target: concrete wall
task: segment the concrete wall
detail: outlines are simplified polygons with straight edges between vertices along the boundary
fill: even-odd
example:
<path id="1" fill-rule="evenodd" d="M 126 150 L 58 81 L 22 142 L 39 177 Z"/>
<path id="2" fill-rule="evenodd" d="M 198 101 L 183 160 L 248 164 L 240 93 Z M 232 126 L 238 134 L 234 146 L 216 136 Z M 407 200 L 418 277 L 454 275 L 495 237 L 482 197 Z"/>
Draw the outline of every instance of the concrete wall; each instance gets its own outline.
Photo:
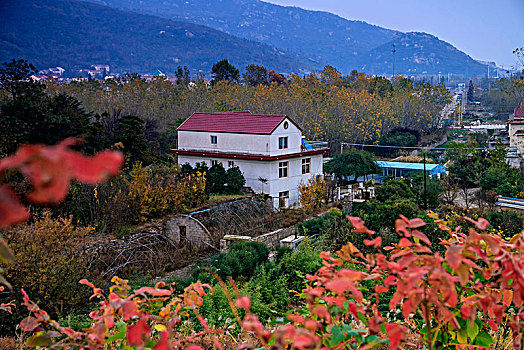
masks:
<path id="1" fill-rule="evenodd" d="M 165 223 L 166 233 L 170 239 L 177 243 L 180 246 L 186 245 L 193 249 L 205 249 L 213 247 L 213 239 L 206 227 L 205 227 L 196 219 L 186 215 L 177 215 L 166 220 Z M 183 231 L 183 227 L 185 227 L 185 238 L 181 236 L 181 227 Z"/>
<path id="2" fill-rule="evenodd" d="M 270 250 L 274 250 L 280 246 L 280 241 L 285 238 L 297 234 L 297 226 L 289 226 L 291 227 L 284 228 L 274 231 L 265 234 L 260 236 L 255 237 L 232 235 L 225 235 L 220 241 L 220 250 L 223 252 L 227 250 L 231 244 L 235 242 L 242 241 L 254 241 L 264 243 Z"/>

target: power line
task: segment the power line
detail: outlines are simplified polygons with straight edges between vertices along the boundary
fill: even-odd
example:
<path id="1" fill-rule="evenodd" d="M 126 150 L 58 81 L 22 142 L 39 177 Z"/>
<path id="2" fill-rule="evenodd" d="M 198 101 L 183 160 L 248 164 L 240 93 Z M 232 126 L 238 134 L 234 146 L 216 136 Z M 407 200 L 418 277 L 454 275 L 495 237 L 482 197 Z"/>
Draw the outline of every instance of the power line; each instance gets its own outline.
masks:
<path id="1" fill-rule="evenodd" d="M 448 148 L 440 147 L 426 147 L 408 146 L 386 145 L 377 145 L 369 144 L 349 143 L 340 143 L 343 145 L 353 146 L 366 147 L 386 148 L 401 149 L 405 149 L 426 150 L 449 150 Z M 476 150 L 484 150 L 487 148 L 477 147 Z"/>

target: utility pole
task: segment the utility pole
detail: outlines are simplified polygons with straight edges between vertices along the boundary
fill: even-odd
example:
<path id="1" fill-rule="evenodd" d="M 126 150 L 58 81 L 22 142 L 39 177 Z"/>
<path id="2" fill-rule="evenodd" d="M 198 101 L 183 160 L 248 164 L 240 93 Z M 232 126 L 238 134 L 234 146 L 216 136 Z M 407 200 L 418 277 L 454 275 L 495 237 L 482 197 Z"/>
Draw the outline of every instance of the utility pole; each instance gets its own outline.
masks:
<path id="1" fill-rule="evenodd" d="M 393 57 L 393 69 L 392 82 L 395 75 L 395 57 L 396 49 L 396 45 L 397 44 L 393 43 L 393 51 L 392 49 Z"/>
<path id="2" fill-rule="evenodd" d="M 424 166 L 423 173 L 424 179 L 423 186 L 424 192 L 423 196 L 424 202 L 424 210 L 427 210 L 427 190 L 426 171 L 426 152 L 424 152 L 423 157 L 423 162 Z"/>

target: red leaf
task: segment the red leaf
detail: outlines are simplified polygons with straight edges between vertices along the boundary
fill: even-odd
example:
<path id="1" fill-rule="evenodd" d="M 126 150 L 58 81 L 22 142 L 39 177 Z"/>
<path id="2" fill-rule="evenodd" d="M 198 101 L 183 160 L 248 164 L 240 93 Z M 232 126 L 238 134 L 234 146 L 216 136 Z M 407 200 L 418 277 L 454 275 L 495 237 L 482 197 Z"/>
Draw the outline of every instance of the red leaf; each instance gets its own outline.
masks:
<path id="1" fill-rule="evenodd" d="M 409 227 L 413 229 L 416 228 L 422 227 L 426 225 L 426 223 L 420 218 L 415 218 L 410 220 L 409 221 Z"/>
<path id="2" fill-rule="evenodd" d="M 191 345 L 187 347 L 186 346 L 185 350 L 203 350 L 203 348 L 199 346 L 195 345 Z"/>
<path id="3" fill-rule="evenodd" d="M 20 322 L 20 327 L 23 331 L 28 332 L 32 331 L 39 326 L 39 324 L 36 318 L 30 316 L 25 318 Z"/>
<path id="4" fill-rule="evenodd" d="M 389 349 L 397 349 L 402 339 L 402 330 L 403 330 L 401 326 L 397 324 L 386 324 L 385 326 L 388 336 L 389 342 L 390 344 Z"/>
<path id="5" fill-rule="evenodd" d="M 446 252 L 446 259 L 450 267 L 455 270 L 459 267 L 462 262 L 462 255 L 463 247 L 458 245 L 451 245 Z"/>
<path id="6" fill-rule="evenodd" d="M 123 316 L 124 321 L 127 321 L 133 317 L 138 315 L 138 310 L 136 302 L 131 300 L 123 300 L 121 304 L 121 305 Z"/>
<path id="7" fill-rule="evenodd" d="M 147 324 L 142 318 L 134 325 L 127 325 L 127 338 L 129 346 L 139 346 L 145 343 L 149 337 L 150 329 Z"/>
<path id="8" fill-rule="evenodd" d="M 93 184 L 99 183 L 105 181 L 107 177 L 117 175 L 119 170 L 123 163 L 124 159 L 123 155 L 119 152 L 106 150 L 98 153 L 92 157 L 87 157 L 79 153 L 71 151 L 65 152 L 65 159 L 72 172 L 73 177 L 84 183 Z"/>
<path id="9" fill-rule="evenodd" d="M 170 295 L 173 293 L 169 290 L 163 289 L 156 289 L 152 287 L 141 287 L 140 289 L 136 290 L 135 289 L 135 294 L 140 294 L 145 295 L 143 294 L 147 293 L 154 296 L 165 296 Z"/>
<path id="10" fill-rule="evenodd" d="M 312 335 L 305 333 L 300 333 L 302 334 L 297 334 L 293 339 L 293 346 L 298 349 L 307 349 L 312 348 L 315 343 L 315 339 Z"/>
<path id="11" fill-rule="evenodd" d="M 153 350 L 171 350 L 169 349 L 168 340 L 168 332 L 166 331 L 164 331 L 160 333 L 160 340 L 153 348 Z"/>
<path id="12" fill-rule="evenodd" d="M 346 290 L 348 290 L 351 284 L 349 281 L 338 278 L 330 281 L 326 283 L 326 288 L 338 294 L 338 295 L 342 295 L 344 294 Z"/>
<path id="13" fill-rule="evenodd" d="M 431 246 L 431 243 L 427 236 L 422 232 L 417 230 L 413 230 L 411 233 L 413 237 L 415 237 L 421 240 L 427 244 L 427 245 Z"/>
<path id="14" fill-rule="evenodd" d="M 385 287 L 386 286 L 376 285 L 375 287 L 375 291 L 380 294 L 383 293 L 385 293 L 389 291 L 389 288 Z"/>
<path id="15" fill-rule="evenodd" d="M 237 300 L 236 298 L 235 305 L 238 307 L 244 309 L 249 309 L 251 305 L 251 302 L 249 297 L 245 296 L 240 296 Z"/>
<path id="16" fill-rule="evenodd" d="M 15 224 L 23 222 L 29 220 L 29 212 L 27 208 L 25 208 L 19 200 L 14 191 L 7 185 L 0 185 L 0 228 L 6 228 Z"/>
<path id="17" fill-rule="evenodd" d="M 92 157 L 86 157 L 79 153 L 69 150 L 68 147 L 79 142 L 79 139 L 69 138 L 54 146 L 36 145 L 21 145 L 15 154 L 0 161 L 0 172 L 10 168 L 18 168 L 22 174 L 32 182 L 33 191 L 28 195 L 28 199 L 36 203 L 43 204 L 49 203 L 54 204 L 63 200 L 69 188 L 71 178 L 74 177 L 83 182 L 96 183 L 103 181 L 107 176 L 116 174 L 123 163 L 123 157 L 120 153 L 113 151 L 104 151 Z"/>
<path id="18" fill-rule="evenodd" d="M 382 237 L 379 236 L 373 240 L 364 240 L 364 244 L 367 246 L 372 246 L 375 248 L 377 248 L 381 247 L 382 241 Z"/>

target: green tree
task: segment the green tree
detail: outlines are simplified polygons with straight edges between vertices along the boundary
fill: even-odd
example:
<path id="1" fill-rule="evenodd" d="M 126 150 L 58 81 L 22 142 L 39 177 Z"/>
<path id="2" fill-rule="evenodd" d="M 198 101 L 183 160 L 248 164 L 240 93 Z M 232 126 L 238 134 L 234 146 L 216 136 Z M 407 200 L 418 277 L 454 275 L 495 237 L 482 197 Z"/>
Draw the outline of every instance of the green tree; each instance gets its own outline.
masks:
<path id="1" fill-rule="evenodd" d="M 236 67 L 229 63 L 227 59 L 224 59 L 214 64 L 211 71 L 213 79 L 212 78 L 213 83 L 224 80 L 234 83 L 238 82 L 240 76 L 239 71 Z"/>
<path id="2" fill-rule="evenodd" d="M 249 64 L 251 65 L 246 66 L 246 72 L 244 75 L 244 79 L 246 83 L 252 86 L 263 85 L 268 85 L 268 73 L 266 67 L 260 66 L 253 64 Z"/>
<path id="3" fill-rule="evenodd" d="M 187 66 L 182 67 L 178 65 L 176 72 L 175 71 L 176 80 L 177 78 L 176 83 L 177 85 L 181 85 L 186 87 L 189 85 L 190 81 L 190 74 L 189 70 Z"/>
<path id="4" fill-rule="evenodd" d="M 225 185 L 227 181 L 227 174 L 221 162 L 217 162 L 207 171 L 206 178 L 206 189 L 207 193 L 212 194 L 221 194 L 225 192 Z"/>
<path id="5" fill-rule="evenodd" d="M 0 89 L 6 90 L 11 96 L 14 101 L 15 101 L 27 94 L 33 92 L 35 86 L 43 87 L 42 85 L 33 81 L 30 77 L 38 72 L 33 65 L 22 59 L 17 60 L 13 59 L 10 63 L 4 62 L 0 68 Z"/>
<path id="6" fill-rule="evenodd" d="M 355 180 L 359 177 L 371 174 L 376 174 L 381 172 L 380 168 L 376 163 L 373 154 L 365 151 L 351 149 L 337 155 L 329 161 L 325 166 L 325 171 L 336 175 L 338 179 L 354 176 Z"/>
<path id="7" fill-rule="evenodd" d="M 145 135 L 146 129 L 144 120 L 137 116 L 131 115 L 127 115 L 120 118 L 119 117 L 117 126 L 119 133 L 117 140 L 123 144 L 125 152 L 129 154 L 128 160 L 132 164 L 139 160 L 146 149 L 147 145 L 147 141 Z"/>
<path id="8" fill-rule="evenodd" d="M 228 192 L 232 194 L 237 194 L 241 191 L 244 186 L 246 182 L 244 177 L 239 167 L 238 166 L 234 166 L 234 167 L 229 168 L 226 173 L 226 181 Z"/>

